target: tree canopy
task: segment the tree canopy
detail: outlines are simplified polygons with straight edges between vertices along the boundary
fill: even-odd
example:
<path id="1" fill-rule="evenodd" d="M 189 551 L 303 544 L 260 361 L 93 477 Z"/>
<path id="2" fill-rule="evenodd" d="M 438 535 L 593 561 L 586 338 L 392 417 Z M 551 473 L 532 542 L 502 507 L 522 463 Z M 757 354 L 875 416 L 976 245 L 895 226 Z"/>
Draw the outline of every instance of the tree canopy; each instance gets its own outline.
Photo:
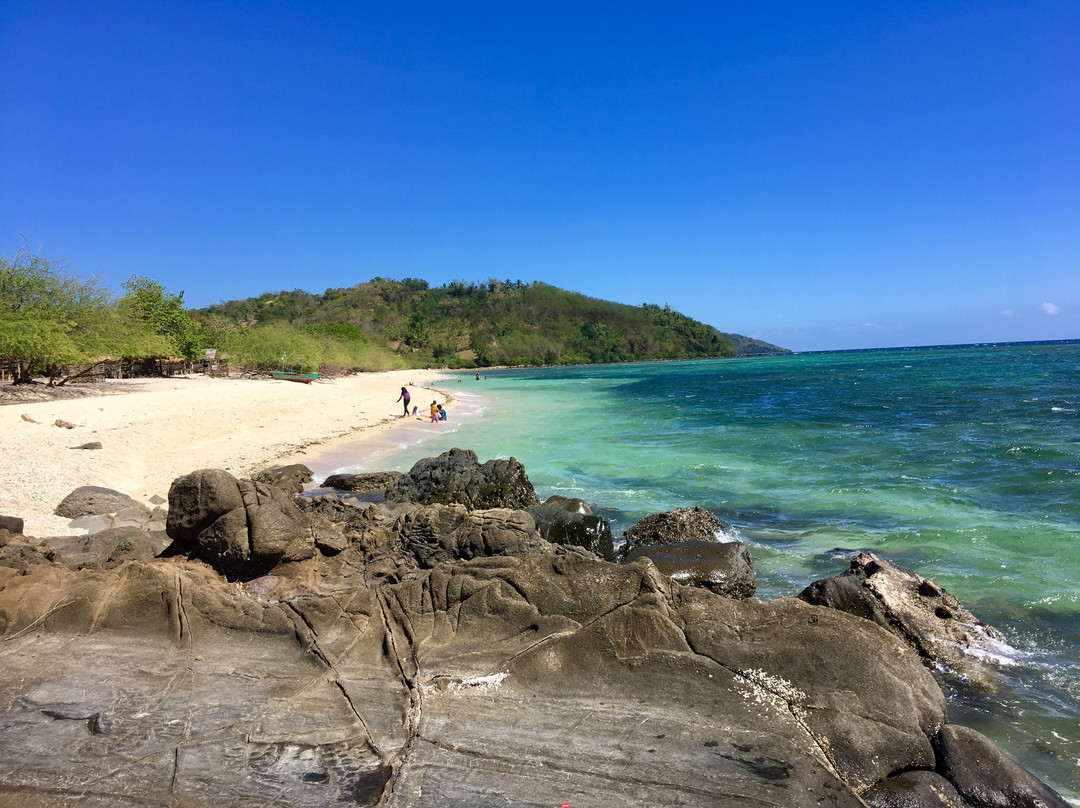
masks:
<path id="1" fill-rule="evenodd" d="M 332 288 L 319 295 L 301 291 L 269 293 L 251 299 L 221 303 L 203 310 L 199 315 L 249 329 L 285 326 L 314 333 L 327 333 L 327 329 L 350 328 L 374 344 L 390 345 L 409 364 L 478 367 L 498 365 L 584 364 L 589 363 L 733 356 L 736 352 L 732 336 L 666 307 L 650 304 L 637 307 L 596 299 L 541 283 L 490 279 L 483 283 L 455 282 L 432 289 L 425 281 L 377 278 L 348 288 Z M 778 347 L 754 342 L 755 352 L 784 352 Z M 740 347 L 750 343 L 740 336 Z"/>
<path id="2" fill-rule="evenodd" d="M 30 383 L 38 376 L 46 376 L 50 385 L 63 384 L 69 377 L 102 360 L 124 357 L 153 357 L 174 355 L 174 342 L 150 321 L 135 315 L 133 306 L 119 304 L 97 278 L 81 279 L 71 272 L 64 261 L 52 261 L 23 248 L 12 257 L 0 257 L 0 364 L 10 371 L 15 383 Z M 181 307 L 179 312 L 190 322 L 190 318 Z"/>

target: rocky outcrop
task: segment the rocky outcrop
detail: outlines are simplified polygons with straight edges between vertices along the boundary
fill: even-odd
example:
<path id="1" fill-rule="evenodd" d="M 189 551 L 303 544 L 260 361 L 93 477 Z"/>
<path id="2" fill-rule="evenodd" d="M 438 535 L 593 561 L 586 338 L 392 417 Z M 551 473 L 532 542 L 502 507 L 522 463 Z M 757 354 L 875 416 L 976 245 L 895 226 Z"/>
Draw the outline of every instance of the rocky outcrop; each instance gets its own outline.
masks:
<path id="1" fill-rule="evenodd" d="M 756 589 L 756 580 L 751 558 L 745 545 L 741 542 L 726 542 L 693 540 L 664 545 L 649 545 L 631 550 L 627 557 L 630 562 L 641 557 L 649 558 L 661 573 L 684 585 L 701 587 L 727 597 L 740 598 L 752 597 Z"/>
<path id="2" fill-rule="evenodd" d="M 111 514 L 130 506 L 140 505 L 137 501 L 127 495 L 115 490 L 97 486 L 83 486 L 74 490 L 59 503 L 54 512 L 59 516 L 71 519 L 90 515 Z"/>
<path id="3" fill-rule="evenodd" d="M 303 491 L 306 483 L 313 481 L 313 472 L 304 464 L 291 464 L 290 465 L 273 467 L 260 471 L 252 476 L 252 480 L 281 488 L 289 493 L 297 494 Z"/>
<path id="4" fill-rule="evenodd" d="M 386 490 L 387 503 L 412 502 L 423 504 L 460 504 L 470 510 L 498 508 L 521 509 L 540 502 L 521 464 L 514 458 L 489 460 L 481 465 L 473 451 L 454 448 L 437 457 L 418 461 L 411 470 L 393 482 Z"/>
<path id="5" fill-rule="evenodd" d="M 938 764 L 932 743 L 945 721 L 944 700 L 932 677 L 894 637 L 868 622 L 796 601 L 736 601 L 668 583 L 647 560 L 621 566 L 572 555 L 481 559 L 437 566 L 399 584 L 276 600 L 228 586 L 205 567 L 178 560 L 126 564 L 112 571 L 41 571 L 9 580 L 0 593 L 0 648 L 2 684 L 0 791 L 103 806 L 137 796 L 141 805 L 381 805 L 418 808 L 451 804 L 698 805 L 860 806 L 859 794 L 901 769 L 933 770 Z M 70 637 L 94 635 L 74 656 Z M 60 644 L 42 641 L 59 632 L 70 639 Z M 41 755 L 40 749 L 63 747 L 65 755 Z M 33 661 L 22 646 L 35 635 Z M 841 645 L 854 651 L 841 657 L 829 650 Z"/>
<path id="6" fill-rule="evenodd" d="M 908 642 L 871 620 L 797 600 L 739 600 L 677 583 L 645 556 L 619 566 L 542 539 L 527 511 L 412 502 L 348 509 L 337 519 L 301 513 L 280 488 L 205 469 L 178 479 L 170 491 L 169 531 L 182 555 L 69 568 L 55 562 L 63 548 L 45 551 L 0 528 L 0 805 L 59 806 L 365 806 L 432 808 L 450 805 L 713 806 L 798 808 L 1064 806 L 1055 793 L 1008 761 L 983 735 L 947 724 L 943 693 Z"/>
<path id="7" fill-rule="evenodd" d="M 631 527 L 624 533 L 624 543 L 620 549 L 621 555 L 627 555 L 634 547 L 675 543 L 692 540 L 716 541 L 717 532 L 724 529 L 719 519 L 709 510 L 696 506 L 647 516 Z"/>
<path id="8" fill-rule="evenodd" d="M 977 619 L 952 595 L 931 581 L 872 553 L 863 552 L 852 559 L 848 570 L 838 576 L 814 582 L 798 596 L 806 602 L 840 610 L 870 620 L 897 635 L 928 660 L 941 663 L 985 688 L 995 689 L 997 680 L 984 655 L 972 655 L 971 649 L 984 649 L 1002 640 L 1000 632 Z"/>
<path id="9" fill-rule="evenodd" d="M 308 521 L 290 497 L 278 487 L 243 479 L 237 480 L 224 470 L 200 470 L 176 479 L 170 488 L 167 533 L 173 541 L 172 552 L 181 552 L 208 562 L 224 575 L 241 579 L 257 577 L 269 571 L 277 564 L 311 558 L 314 553 L 314 540 Z"/>

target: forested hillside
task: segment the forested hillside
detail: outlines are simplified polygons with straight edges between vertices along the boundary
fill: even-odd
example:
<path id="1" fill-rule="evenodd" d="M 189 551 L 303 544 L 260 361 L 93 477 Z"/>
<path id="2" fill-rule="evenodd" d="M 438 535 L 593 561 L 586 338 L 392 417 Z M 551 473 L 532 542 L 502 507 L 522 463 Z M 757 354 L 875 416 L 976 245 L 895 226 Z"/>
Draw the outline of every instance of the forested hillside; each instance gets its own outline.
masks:
<path id="1" fill-rule="evenodd" d="M 307 345 L 314 336 L 336 343 L 365 343 L 373 347 L 389 346 L 411 365 L 444 365 L 453 367 L 572 364 L 733 356 L 739 353 L 784 353 L 783 349 L 736 335 L 728 335 L 665 307 L 649 304 L 636 307 L 591 298 L 544 284 L 491 280 L 482 284 L 456 282 L 432 289 L 425 281 L 413 279 L 401 281 L 377 278 L 372 281 L 315 295 L 300 291 L 270 293 L 242 301 L 229 301 L 192 313 L 212 332 L 230 334 L 234 343 L 239 331 L 249 331 L 252 338 L 260 332 L 293 333 Z"/>

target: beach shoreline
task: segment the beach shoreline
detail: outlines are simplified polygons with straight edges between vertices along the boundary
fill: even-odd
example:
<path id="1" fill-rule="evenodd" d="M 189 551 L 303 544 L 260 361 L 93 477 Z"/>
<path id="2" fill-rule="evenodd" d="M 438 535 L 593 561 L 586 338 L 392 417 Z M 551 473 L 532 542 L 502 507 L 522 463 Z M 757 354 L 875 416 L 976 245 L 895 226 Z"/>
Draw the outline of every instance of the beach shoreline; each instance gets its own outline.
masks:
<path id="1" fill-rule="evenodd" d="M 15 400 L 0 408 L 0 430 L 5 448 L 0 466 L 0 514 L 24 519 L 26 535 L 38 538 L 77 534 L 67 519 L 54 515 L 55 507 L 76 487 L 91 485 L 115 489 L 143 503 L 166 496 L 173 479 L 200 468 L 222 468 L 240 478 L 271 466 L 304 462 L 316 446 L 323 451 L 337 443 L 356 442 L 414 420 L 401 417 L 400 403 L 395 403 L 402 386 L 409 386 L 419 419 L 427 421 L 427 395 L 445 405 L 453 402 L 453 395 L 434 387 L 440 370 L 405 370 L 352 375 L 323 383 L 303 384 L 288 381 L 205 377 L 200 375 L 106 381 L 94 394 L 35 401 Z M 84 449 L 78 447 L 97 443 L 102 448 Z"/>

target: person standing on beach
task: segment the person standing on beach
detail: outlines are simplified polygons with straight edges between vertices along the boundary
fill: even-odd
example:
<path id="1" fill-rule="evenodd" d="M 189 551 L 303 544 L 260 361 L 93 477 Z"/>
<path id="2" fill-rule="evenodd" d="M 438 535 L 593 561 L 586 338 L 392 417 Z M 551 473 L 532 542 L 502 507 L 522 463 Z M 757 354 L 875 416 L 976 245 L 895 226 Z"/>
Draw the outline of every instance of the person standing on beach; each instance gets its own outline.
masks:
<path id="1" fill-rule="evenodd" d="M 438 420 L 438 407 L 437 402 L 433 400 L 430 406 L 430 412 L 431 422 L 436 423 Z"/>
<path id="2" fill-rule="evenodd" d="M 401 393 L 397 401 L 403 401 L 404 413 L 402 417 L 409 417 L 410 394 L 406 387 L 401 387 Z"/>

